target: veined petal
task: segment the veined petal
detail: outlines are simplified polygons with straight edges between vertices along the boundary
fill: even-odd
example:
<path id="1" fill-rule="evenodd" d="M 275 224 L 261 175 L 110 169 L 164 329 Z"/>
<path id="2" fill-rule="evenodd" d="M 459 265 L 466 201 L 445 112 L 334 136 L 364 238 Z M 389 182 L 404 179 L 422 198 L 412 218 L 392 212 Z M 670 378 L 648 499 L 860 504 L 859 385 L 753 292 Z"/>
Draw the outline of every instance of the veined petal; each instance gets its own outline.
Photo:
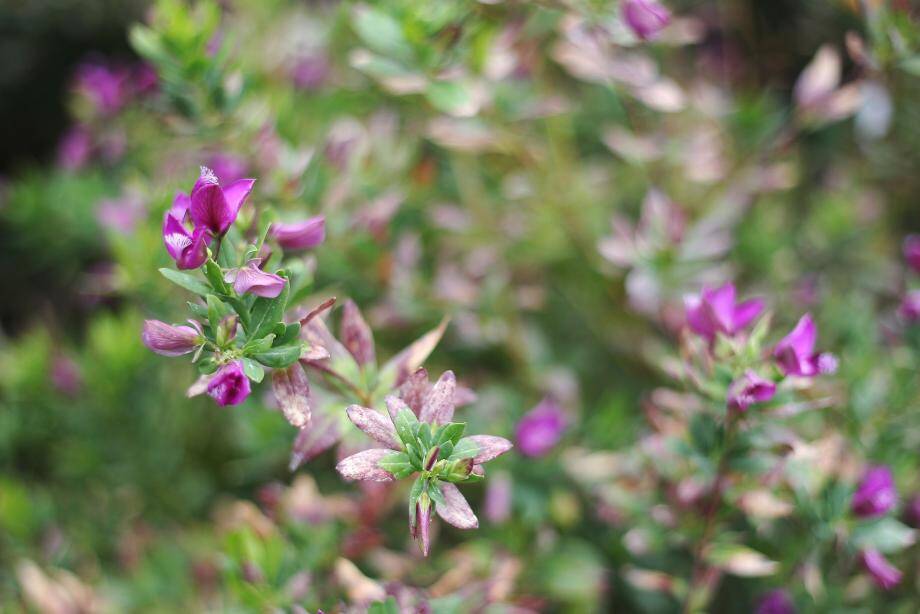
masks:
<path id="1" fill-rule="evenodd" d="M 306 374 L 298 361 L 286 368 L 275 370 L 272 375 L 272 384 L 273 392 L 285 417 L 290 424 L 296 428 L 303 429 L 309 424 L 311 417 L 311 392 Z"/>
<path id="2" fill-rule="evenodd" d="M 478 520 L 466 500 L 455 485 L 447 482 L 440 482 L 438 485 L 444 497 L 446 505 L 436 504 L 436 512 L 446 522 L 460 529 L 474 529 L 479 527 Z"/>
<path id="3" fill-rule="evenodd" d="M 173 203 L 168 213 L 181 222 L 185 220 L 185 218 L 188 213 L 191 204 L 191 200 L 189 195 L 178 190 L 174 198 Z"/>
<path id="4" fill-rule="evenodd" d="M 393 452 L 389 449 L 373 448 L 358 453 L 345 458 L 336 465 L 337 471 L 345 478 L 351 480 L 364 480 L 382 482 L 392 481 L 395 479 L 393 475 L 378 466 L 380 460 Z"/>
<path id="5" fill-rule="evenodd" d="M 254 184 L 256 179 L 240 179 L 227 186 L 222 188 L 225 200 L 232 214 L 234 219 L 252 190 Z"/>
<path id="6" fill-rule="evenodd" d="M 207 228 L 217 235 L 223 235 L 236 218 L 236 212 L 231 210 L 219 184 L 214 181 L 199 179 L 199 182 L 193 190 L 190 197 L 191 202 L 189 212 L 190 216 L 196 227 L 202 227 Z"/>
<path id="7" fill-rule="evenodd" d="M 412 411 L 404 401 L 398 397 L 390 395 L 392 396 L 387 396 L 385 401 L 392 422 L 395 426 L 397 416 L 403 408 Z"/>
<path id="8" fill-rule="evenodd" d="M 453 371 L 445 371 L 427 395 L 419 416 L 420 421 L 432 424 L 444 424 L 451 421 L 454 411 L 454 396 L 456 385 L 456 380 Z"/>
<path id="9" fill-rule="evenodd" d="M 505 453 L 513 447 L 512 442 L 502 437 L 487 435 L 473 435 L 468 438 L 475 442 L 479 448 L 479 450 L 473 460 L 474 464 L 480 464 L 491 460 Z"/>
<path id="10" fill-rule="evenodd" d="M 207 258 L 207 246 L 210 242 L 210 236 L 205 228 L 196 228 L 193 233 L 191 239 L 191 244 L 184 248 L 180 257 L 176 260 L 177 268 L 186 270 L 199 268 L 204 263 Z"/>
<path id="11" fill-rule="evenodd" d="M 431 385 L 429 381 L 427 370 L 423 368 L 419 368 L 410 375 L 401 386 L 399 392 L 399 396 L 418 417 Z"/>
<path id="12" fill-rule="evenodd" d="M 357 427 L 374 440 L 395 450 L 402 450 L 393 422 L 377 411 L 357 405 L 351 405 L 346 410 L 348 417 Z"/>
<path id="13" fill-rule="evenodd" d="M 277 275 L 261 270 L 257 265 L 257 260 L 252 260 L 238 270 L 233 285 L 235 291 L 239 294 L 250 293 L 261 297 L 274 298 L 280 295 L 287 280 Z"/>
<path id="14" fill-rule="evenodd" d="M 177 260 L 181 257 L 184 250 L 193 243 L 191 235 L 181 223 L 178 218 L 167 212 L 164 217 L 163 229 L 162 231 L 164 243 L 168 252 L 173 259 Z"/>

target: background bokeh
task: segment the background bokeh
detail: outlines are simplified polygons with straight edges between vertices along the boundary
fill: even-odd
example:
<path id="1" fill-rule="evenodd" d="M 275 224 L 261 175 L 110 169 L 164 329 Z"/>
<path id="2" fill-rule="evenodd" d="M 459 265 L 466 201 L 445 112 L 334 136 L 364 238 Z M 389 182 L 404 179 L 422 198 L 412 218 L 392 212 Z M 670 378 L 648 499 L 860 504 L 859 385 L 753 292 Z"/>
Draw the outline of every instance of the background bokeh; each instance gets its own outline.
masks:
<path id="1" fill-rule="evenodd" d="M 0 377 L 0 608 L 4 611 L 289 611 L 362 607 L 384 587 L 424 591 L 444 611 L 680 611 L 679 585 L 688 563 L 631 524 L 643 495 L 623 496 L 604 468 L 637 458 L 649 411 L 668 385 L 683 321 L 682 296 L 733 279 L 742 294 L 767 298 L 778 338 L 809 310 L 820 325 L 820 345 L 840 357 L 840 370 L 820 393 L 832 401 L 820 419 L 807 418 L 793 427 L 816 438 L 837 435 L 860 461 L 892 465 L 904 499 L 920 488 L 917 472 L 918 338 L 897 307 L 913 283 L 901 254 L 904 237 L 920 230 L 920 31 L 916 9 L 901 1 L 673 1 L 673 24 L 653 42 L 635 38 L 612 1 L 421 3 L 399 0 L 368 4 L 263 0 L 125 2 L 39 1 L 0 3 Z M 152 354 L 139 340 L 144 318 L 182 321 L 187 299 L 156 272 L 169 263 L 159 226 L 176 190 L 190 190 L 200 164 L 258 179 L 256 197 L 294 218 L 325 214 L 328 240 L 304 259 L 315 272 L 314 297 L 352 298 L 376 332 L 378 356 L 391 356 L 449 314 L 452 324 L 426 365 L 433 374 L 451 368 L 479 397 L 460 413 L 472 430 L 513 438 L 521 417 L 548 397 L 566 413 L 563 438 L 539 457 L 514 451 L 490 465 L 490 480 L 464 489 L 482 522 L 475 533 L 441 527 L 431 560 L 424 562 L 407 536 L 403 502 L 390 492 L 362 491 L 339 480 L 330 451 L 291 473 L 287 465 L 295 432 L 279 415 L 267 386 L 234 409 L 184 395 L 196 375 L 188 364 Z M 916 546 L 902 554 L 907 578 L 893 593 L 869 589 L 856 564 L 800 537 L 792 521 L 773 536 L 781 572 L 763 577 L 724 576 L 714 596 L 712 611 L 747 612 L 766 590 L 788 588 L 802 611 L 913 611 L 920 598 Z M 115 105 L 104 105 L 85 67 L 103 67 L 118 84 Z M 803 85 L 807 68 L 824 45 L 841 66 Z M 858 470 L 841 466 L 840 482 Z"/>

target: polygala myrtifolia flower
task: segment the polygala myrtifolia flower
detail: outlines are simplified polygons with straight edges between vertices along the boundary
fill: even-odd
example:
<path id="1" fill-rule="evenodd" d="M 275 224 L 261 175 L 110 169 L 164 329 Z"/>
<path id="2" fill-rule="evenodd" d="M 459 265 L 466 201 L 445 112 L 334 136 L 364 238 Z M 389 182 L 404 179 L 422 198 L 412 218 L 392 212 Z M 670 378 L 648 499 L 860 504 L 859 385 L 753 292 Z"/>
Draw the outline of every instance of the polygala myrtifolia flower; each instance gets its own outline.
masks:
<path id="1" fill-rule="evenodd" d="M 198 227 L 190 231 L 185 227 L 184 220 L 187 216 L 189 205 L 189 199 L 187 195 L 178 192 L 175 198 L 171 209 L 165 213 L 162 234 L 167 251 L 176 263 L 177 268 L 184 270 L 196 269 L 203 265 L 207 258 L 207 248 L 210 243 L 211 238 L 206 228 Z"/>
<path id="2" fill-rule="evenodd" d="M 734 284 L 728 283 L 716 289 L 703 288 L 701 294 L 689 296 L 684 299 L 687 323 L 695 333 L 712 342 L 719 333 L 728 336 L 733 336 L 745 328 L 764 311 L 764 300 L 757 298 L 740 303 L 736 303 L 736 290 Z"/>
<path id="3" fill-rule="evenodd" d="M 246 375 L 241 361 L 235 361 L 221 367 L 208 382 L 207 389 L 208 395 L 215 399 L 216 403 L 220 406 L 236 405 L 243 402 L 249 395 L 251 391 L 249 379 Z"/>
<path id="4" fill-rule="evenodd" d="M 891 470 L 886 466 L 874 466 L 867 470 L 852 498 L 852 510 L 857 516 L 868 518 L 882 516 L 891 510 L 897 502 L 897 494 Z"/>
<path id="5" fill-rule="evenodd" d="M 456 381 L 453 372 L 446 371 L 426 396 L 419 415 L 415 414 L 403 400 L 395 396 L 387 396 L 386 401 L 389 419 L 376 410 L 356 405 L 347 408 L 347 415 L 352 422 L 374 440 L 387 447 L 369 449 L 350 456 L 339 462 L 336 468 L 345 479 L 388 482 L 418 474 L 409 495 L 410 532 L 419 543 L 425 557 L 430 552 L 430 525 L 432 508 L 443 520 L 460 529 L 478 528 L 478 519 L 455 484 L 481 480 L 484 475 L 482 464 L 508 451 L 512 446 L 511 442 L 501 437 L 485 435 L 464 436 L 465 424 L 451 422 L 455 408 Z"/>
<path id="6" fill-rule="evenodd" d="M 562 407 L 553 399 L 548 397 L 544 399 L 535 407 L 521 418 L 517 425 L 515 438 L 518 448 L 524 455 L 534 457 L 545 456 L 554 448 L 561 438 L 566 428 L 566 418 Z"/>
<path id="7" fill-rule="evenodd" d="M 884 590 L 890 590 L 896 586 L 901 582 L 903 574 L 886 559 L 878 550 L 869 549 L 860 553 L 860 559 L 864 567 L 877 585 Z"/>
<path id="8" fill-rule="evenodd" d="M 259 268 L 260 260 L 252 259 L 244 266 L 226 275 L 226 281 L 233 284 L 234 291 L 240 295 L 249 293 L 260 297 L 275 298 L 282 292 L 286 283 L 285 279 L 279 275 L 266 272 Z"/>
<path id="9" fill-rule="evenodd" d="M 792 600 L 788 593 L 781 589 L 776 589 L 768 592 L 761 597 L 756 607 L 755 614 L 795 614 L 796 609 Z"/>
<path id="10" fill-rule="evenodd" d="M 639 39 L 648 40 L 654 38 L 670 23 L 671 16 L 669 10 L 656 0 L 624 0 L 621 6 L 622 18 L 627 25 Z"/>
<path id="11" fill-rule="evenodd" d="M 920 235 L 910 235 L 905 238 L 903 248 L 903 252 L 905 259 L 909 266 L 913 268 L 918 273 L 920 273 Z"/>
<path id="12" fill-rule="evenodd" d="M 273 223 L 269 232 L 283 249 L 291 251 L 310 249 L 322 243 L 325 238 L 325 221 L 323 216 L 315 216 L 299 222 L 287 223 Z"/>
<path id="13" fill-rule="evenodd" d="M 142 335 L 142 341 L 146 347 L 158 354 L 166 356 L 178 356 L 190 353 L 194 351 L 205 342 L 200 323 L 190 319 L 189 321 L 190 326 L 183 325 L 173 326 L 158 320 L 145 320 Z"/>
<path id="14" fill-rule="evenodd" d="M 201 173 L 192 190 L 190 196 L 189 214 L 197 229 L 201 227 L 206 228 L 219 237 L 225 234 L 236 219 L 240 209 L 252 190 L 255 179 L 240 179 L 225 187 L 221 186 L 218 178 L 211 169 L 201 166 Z"/>
<path id="15" fill-rule="evenodd" d="M 748 370 L 743 377 L 733 383 L 729 388 L 727 402 L 729 409 L 745 412 L 751 404 L 769 401 L 776 394 L 776 383 L 759 376 L 755 371 Z"/>
<path id="16" fill-rule="evenodd" d="M 817 328 L 810 314 L 805 314 L 799 321 L 792 331 L 775 346 L 773 354 L 780 368 L 785 375 L 802 376 L 814 376 L 820 374 L 830 374 L 836 371 L 838 363 L 836 357 L 830 353 L 815 354 L 815 347 L 817 339 Z"/>

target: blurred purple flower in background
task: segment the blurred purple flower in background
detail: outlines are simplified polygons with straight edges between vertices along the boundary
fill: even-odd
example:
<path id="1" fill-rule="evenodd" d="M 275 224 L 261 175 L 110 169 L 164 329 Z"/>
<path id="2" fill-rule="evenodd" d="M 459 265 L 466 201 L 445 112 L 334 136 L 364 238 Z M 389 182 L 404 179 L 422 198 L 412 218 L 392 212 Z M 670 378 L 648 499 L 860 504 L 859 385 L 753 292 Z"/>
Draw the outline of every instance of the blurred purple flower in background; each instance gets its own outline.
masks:
<path id="1" fill-rule="evenodd" d="M 799 321 L 791 332 L 776 345 L 773 354 L 782 371 L 787 375 L 804 376 L 812 376 L 820 374 L 829 374 L 836 371 L 838 364 L 837 358 L 833 354 L 827 353 L 816 354 L 814 351 L 817 338 L 817 328 L 810 314 L 805 314 Z"/>
<path id="2" fill-rule="evenodd" d="M 655 37 L 670 23 L 671 15 L 668 9 L 663 5 L 655 0 L 625 0 L 621 5 L 622 16 L 624 21 L 637 37 L 647 41 Z"/>
<path id="3" fill-rule="evenodd" d="M 916 272 L 920 273 L 920 235 L 912 234 L 905 238 L 903 246 L 903 253 L 906 261 Z"/>
<path id="4" fill-rule="evenodd" d="M 761 377 L 749 369 L 742 378 L 733 383 L 729 389 L 727 403 L 730 410 L 745 411 L 751 404 L 769 401 L 776 393 L 776 384 Z"/>
<path id="5" fill-rule="evenodd" d="M 763 312 L 764 300 L 757 298 L 736 304 L 736 290 L 734 284 L 728 283 L 716 289 L 704 288 L 700 295 L 692 295 L 685 298 L 686 320 L 691 329 L 701 336 L 711 341 L 715 339 L 718 332 L 732 337 L 747 326 Z"/>
<path id="6" fill-rule="evenodd" d="M 310 249 L 319 245 L 325 240 L 325 218 L 321 216 L 315 216 L 299 222 L 287 223 L 273 223 L 270 230 L 270 235 L 286 250 L 290 251 Z"/>
<path id="7" fill-rule="evenodd" d="M 505 522 L 511 516 L 513 483 L 509 474 L 503 470 L 492 475 L 486 487 L 484 502 L 484 514 L 489 521 L 494 524 L 499 524 Z"/>
<path id="8" fill-rule="evenodd" d="M 123 234 L 129 234 L 133 233 L 138 223 L 146 217 L 147 213 L 146 203 L 136 194 L 128 194 L 114 199 L 106 199 L 100 202 L 96 211 L 96 216 L 99 223 L 104 227 Z"/>
<path id="9" fill-rule="evenodd" d="M 207 392 L 216 402 L 220 406 L 236 405 L 243 402 L 249 395 L 251 391 L 250 382 L 244 373 L 241 361 L 235 361 L 221 367 L 208 382 Z"/>
<path id="10" fill-rule="evenodd" d="M 903 298 L 898 310 L 899 314 L 906 322 L 911 323 L 917 322 L 920 318 L 920 290 L 914 290 L 907 293 Z"/>
<path id="11" fill-rule="evenodd" d="M 124 66 L 117 66 L 97 60 L 90 60 L 82 64 L 77 68 L 75 76 L 75 88 L 92 102 L 96 111 L 101 115 L 108 116 L 115 114 L 128 102 L 130 91 L 129 72 Z"/>
<path id="12" fill-rule="evenodd" d="M 179 325 L 181 326 L 174 326 L 158 320 L 145 320 L 141 336 L 143 344 L 157 354 L 174 357 L 190 353 L 196 350 L 205 340 L 197 322 L 189 320 L 194 326 Z"/>
<path id="13" fill-rule="evenodd" d="M 784 590 L 780 589 L 776 589 L 768 592 L 763 595 L 758 602 L 755 612 L 755 614 L 795 614 L 796 609 L 792 600 L 788 593 Z"/>
<path id="14" fill-rule="evenodd" d="M 252 190 L 255 179 L 240 179 L 224 187 L 220 185 L 219 179 L 212 170 L 206 167 L 201 167 L 201 173 L 191 192 L 189 213 L 196 227 L 205 227 L 218 236 L 222 236 L 235 221 L 241 207 Z"/>
<path id="15" fill-rule="evenodd" d="M 207 168 L 211 169 L 216 177 L 220 177 L 221 181 L 227 184 L 231 184 L 239 180 L 244 179 L 248 171 L 248 165 L 246 161 L 243 157 L 231 153 L 219 152 L 212 155 L 208 160 Z"/>
<path id="16" fill-rule="evenodd" d="M 59 141 L 57 152 L 57 163 L 59 167 L 69 171 L 74 171 L 80 169 L 89 161 L 93 146 L 91 134 L 86 127 L 78 124 L 70 128 Z"/>
<path id="17" fill-rule="evenodd" d="M 879 587 L 885 590 L 890 590 L 900 583 L 903 574 L 899 570 L 889 563 L 887 559 L 877 550 L 865 550 L 860 555 L 860 559 L 863 565 L 872 578 Z"/>
<path id="18" fill-rule="evenodd" d="M 892 509 L 897 501 L 897 494 L 891 470 L 886 466 L 873 466 L 867 470 L 853 496 L 851 505 L 853 513 L 863 518 L 875 517 L 883 515 Z"/>
<path id="19" fill-rule="evenodd" d="M 296 88 L 304 90 L 313 90 L 322 87 L 326 81 L 330 73 L 330 67 L 328 59 L 325 55 L 319 54 L 299 58 L 291 69 L 290 76 Z"/>
<path id="20" fill-rule="evenodd" d="M 52 360 L 50 377 L 52 385 L 56 391 L 70 397 L 74 397 L 78 395 L 83 385 L 83 379 L 78 365 L 74 360 L 62 354 L 56 354 Z"/>
<path id="21" fill-rule="evenodd" d="M 231 273 L 233 286 L 236 293 L 241 295 L 248 293 L 261 297 L 272 298 L 279 296 L 285 286 L 286 280 L 278 275 L 266 272 L 259 268 L 259 260 L 250 260 L 246 265 L 237 270 L 235 274 Z"/>
<path id="22" fill-rule="evenodd" d="M 560 440 L 566 427 L 566 417 L 562 408 L 554 399 L 546 397 L 539 404 L 521 418 L 516 427 L 516 443 L 524 455 L 534 457 L 544 456 L 550 452 Z"/>

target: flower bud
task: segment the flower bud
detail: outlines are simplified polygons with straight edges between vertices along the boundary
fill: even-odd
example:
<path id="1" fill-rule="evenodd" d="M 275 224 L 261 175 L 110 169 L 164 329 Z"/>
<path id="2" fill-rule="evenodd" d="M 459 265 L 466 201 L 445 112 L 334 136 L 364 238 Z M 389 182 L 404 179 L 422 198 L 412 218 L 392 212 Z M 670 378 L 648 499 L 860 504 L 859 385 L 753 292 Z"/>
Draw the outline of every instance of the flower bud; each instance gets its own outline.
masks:
<path id="1" fill-rule="evenodd" d="M 299 222 L 289 223 L 273 223 L 270 230 L 270 236 L 274 238 L 283 249 L 290 251 L 310 249 L 317 246 L 325 240 L 325 220 L 323 216 L 316 216 Z"/>
<path id="2" fill-rule="evenodd" d="M 519 421 L 516 428 L 516 441 L 519 448 L 524 455 L 534 457 L 544 456 L 554 448 L 561 438 L 565 429 L 565 416 L 561 407 L 554 400 L 547 398 L 542 401 Z"/>
<path id="3" fill-rule="evenodd" d="M 440 446 L 435 446 L 429 450 L 424 463 L 424 467 L 425 471 L 431 471 L 438 459 L 440 452 Z"/>
<path id="4" fill-rule="evenodd" d="M 430 550 L 430 532 L 431 510 L 431 501 L 427 492 L 423 492 L 420 496 L 416 504 L 414 517 L 410 527 L 410 531 L 412 535 L 419 543 L 423 556 L 428 557 Z"/>
<path id="5" fill-rule="evenodd" d="M 206 391 L 216 402 L 220 406 L 236 405 L 243 402 L 249 395 L 251 391 L 250 383 L 244 372 L 241 361 L 235 361 L 221 367 L 210 380 Z"/>
<path id="6" fill-rule="evenodd" d="M 200 332 L 191 326 L 173 326 L 157 320 L 146 320 L 142 332 L 142 341 L 144 345 L 156 353 L 166 356 L 178 356 L 193 352 L 204 340 Z"/>
<path id="7" fill-rule="evenodd" d="M 896 568 L 877 550 L 865 550 L 859 556 L 864 567 L 878 586 L 884 590 L 890 590 L 900 583 L 903 574 Z"/>
<path id="8" fill-rule="evenodd" d="M 455 461 L 449 465 L 447 472 L 444 474 L 442 479 L 453 482 L 461 482 L 467 479 L 472 472 L 474 466 L 474 462 L 472 458 L 468 459 L 462 459 Z"/>
<path id="9" fill-rule="evenodd" d="M 235 315 L 228 315 L 222 319 L 217 328 L 216 335 L 216 341 L 219 346 L 224 347 L 235 337 L 237 329 L 238 317 Z"/>
<path id="10" fill-rule="evenodd" d="M 644 40 L 648 40 L 654 37 L 670 23 L 670 13 L 667 8 L 655 0 L 625 0 L 622 5 L 622 18 L 635 35 Z"/>

